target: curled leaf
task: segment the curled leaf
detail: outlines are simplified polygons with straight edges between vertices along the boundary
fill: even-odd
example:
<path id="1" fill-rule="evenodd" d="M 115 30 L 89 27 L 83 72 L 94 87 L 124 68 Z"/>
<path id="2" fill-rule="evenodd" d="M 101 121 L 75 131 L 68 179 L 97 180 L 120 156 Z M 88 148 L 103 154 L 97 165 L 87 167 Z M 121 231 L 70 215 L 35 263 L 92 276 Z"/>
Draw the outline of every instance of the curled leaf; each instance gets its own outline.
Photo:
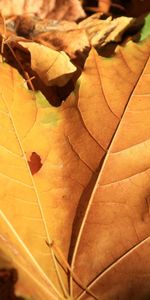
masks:
<path id="1" fill-rule="evenodd" d="M 50 86 L 55 85 L 62 86 L 66 84 L 70 79 L 75 71 L 76 71 L 76 67 L 71 63 L 69 58 L 66 53 L 62 51 L 60 52 L 54 50 L 42 45 L 32 42 L 19 42 L 20 45 L 28 49 L 31 55 L 31 65 L 32 69 L 36 72 L 45 84 Z"/>
<path id="2" fill-rule="evenodd" d="M 92 46 L 100 45 L 104 45 L 112 41 L 116 41 L 117 42 L 121 40 L 123 34 L 127 29 L 131 27 L 134 22 L 134 18 L 123 17 L 119 17 L 115 19 L 112 20 L 112 17 L 108 17 L 106 20 L 100 19 L 101 15 L 102 14 L 98 13 L 97 14 L 90 16 L 92 17 L 87 18 L 79 23 L 79 27 L 81 28 L 85 28 L 87 30 L 89 39 Z"/>

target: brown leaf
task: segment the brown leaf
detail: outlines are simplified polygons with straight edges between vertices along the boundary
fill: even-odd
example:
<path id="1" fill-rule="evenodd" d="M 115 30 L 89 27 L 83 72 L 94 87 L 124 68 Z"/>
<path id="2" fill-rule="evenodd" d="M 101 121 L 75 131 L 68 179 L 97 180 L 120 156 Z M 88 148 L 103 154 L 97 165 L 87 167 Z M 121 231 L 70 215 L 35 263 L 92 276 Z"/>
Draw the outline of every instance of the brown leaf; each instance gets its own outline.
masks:
<path id="1" fill-rule="evenodd" d="M 98 177 L 97 182 L 90 199 L 77 239 L 73 257 L 72 266 L 79 276 L 84 285 L 89 285 L 92 292 L 103 299 L 116 299 L 123 295 L 121 299 L 138 299 L 139 295 L 139 282 L 141 288 L 140 292 L 143 298 L 145 294 L 150 294 L 149 279 L 149 269 L 150 265 L 149 261 L 146 257 L 149 247 L 149 229 L 150 225 L 149 210 L 149 171 L 150 153 L 149 134 L 150 130 L 149 113 L 149 84 L 150 60 L 148 60 L 145 68 L 124 111 L 122 119 L 111 142 Z M 137 67 L 136 65 L 133 66 L 131 60 L 126 58 L 123 53 L 122 58 L 128 69 L 132 77 Z M 103 135 L 106 137 L 105 129 L 108 130 L 108 120 L 105 128 L 101 126 L 102 132 L 99 136 L 101 144 L 105 145 L 105 140 L 101 139 Z M 139 281 L 138 276 L 145 276 L 145 282 L 142 287 L 143 280 Z M 114 94 L 114 102 L 112 93 L 111 99 L 115 104 L 117 85 Z M 114 105 L 113 109 L 114 115 L 119 115 Z M 73 296 L 78 294 L 75 286 Z M 110 111 L 110 102 L 106 100 Z M 124 84 L 123 89 L 126 94 L 126 88 Z M 84 292 L 80 298 L 84 300 Z M 133 280 L 132 287 L 128 284 Z M 122 55 L 121 48 L 118 52 Z M 102 115 L 107 115 L 103 110 Z M 128 80 L 131 84 L 131 76 Z M 113 89 L 109 87 L 111 94 Z M 111 123 L 113 126 L 114 122 L 112 119 Z M 105 95 L 108 92 L 104 89 Z"/>
<path id="2" fill-rule="evenodd" d="M 90 48 L 89 40 L 86 32 L 85 29 L 77 29 L 73 30 L 63 31 L 58 31 L 56 30 L 51 32 L 45 33 L 39 35 L 34 38 L 34 41 L 41 43 L 46 46 L 54 49 L 58 51 L 65 51 L 72 59 L 76 58 L 81 52 L 82 56 L 85 50 Z"/>
<path id="3" fill-rule="evenodd" d="M 142 300 L 149 299 L 150 292 L 149 281 L 150 259 L 149 261 L 150 238 L 148 237 L 134 247 L 123 256 L 117 260 L 98 276 L 90 286 L 90 290 L 96 293 L 96 295 L 100 295 L 98 299 L 102 299 L 106 300 L 111 299 L 116 299 L 119 297 L 124 300 L 131 299 L 136 299 Z M 86 300 L 93 299 L 86 293 L 81 293 L 83 295 L 77 298 Z M 105 254 L 103 252 L 102 261 Z M 118 245 L 113 246 L 117 249 Z M 106 257 L 108 254 L 106 251 Z"/>
<path id="4" fill-rule="evenodd" d="M 0 180 L 1 184 L 0 195 L 0 241 L 0 248 L 12 261 L 12 265 L 19 270 L 20 279 L 18 289 L 25 290 L 27 295 L 34 296 L 37 300 L 74 298 L 81 292 L 85 299 L 99 299 L 102 295 L 107 299 L 121 297 L 125 285 L 116 285 L 116 291 L 113 285 L 119 276 L 115 267 L 115 262 L 122 264 L 132 247 L 138 248 L 138 243 L 149 235 L 149 218 L 148 214 L 149 196 L 149 177 L 147 171 L 149 160 L 149 104 L 148 100 L 149 88 L 149 64 L 142 73 L 150 53 L 150 41 L 137 45 L 129 42 L 127 46 L 118 48 L 115 57 L 107 59 L 99 56 L 96 51 L 92 49 L 87 60 L 82 74 L 77 83 L 75 90 L 60 107 L 52 107 L 41 94 L 28 91 L 24 81 L 16 70 L 4 63 L 1 63 L 0 92 L 1 127 L 0 142 Z M 109 292 L 100 277 L 96 283 L 94 278 L 106 269 L 114 281 L 110 281 Z M 68 284 L 68 273 L 78 282 L 79 290 L 74 287 L 72 296 L 72 282 Z M 121 276 L 129 281 L 131 272 Z M 85 286 L 94 283 L 88 292 Z M 98 173 L 100 174 L 96 186 L 95 184 Z M 72 270 L 67 264 L 72 261 Z M 111 275 L 109 265 L 113 264 Z M 92 296 L 92 288 L 97 297 Z M 143 90 L 146 95 L 140 96 Z M 139 274 L 140 269 L 134 269 Z M 137 85 L 132 97 L 130 96 Z M 146 285 L 147 292 L 150 287 Z"/>
<path id="5" fill-rule="evenodd" d="M 120 17 L 112 20 L 112 17 L 108 17 L 106 20 L 100 19 L 101 14 L 99 13 L 97 14 L 90 16 L 92 17 L 87 18 L 79 23 L 79 27 L 81 28 L 85 28 L 87 31 L 90 43 L 94 46 L 99 45 L 104 45 L 112 41 L 115 42 L 121 41 L 122 36 L 125 31 L 132 26 L 134 22 L 134 18 Z"/>
<path id="6" fill-rule="evenodd" d="M 78 24 L 72 21 L 61 20 L 59 21 L 46 19 L 42 20 L 41 19 L 35 23 L 33 34 L 32 36 L 35 36 L 41 33 L 44 33 L 61 31 L 62 33 L 65 32 L 78 29 Z M 22 21 L 21 22 L 22 24 Z"/>
<path id="7" fill-rule="evenodd" d="M 55 4 L 53 7 L 53 9 L 48 15 L 49 18 L 60 20 L 67 20 L 71 21 L 76 20 L 80 18 L 84 18 L 85 17 L 85 13 L 81 6 L 80 1 L 76 0 L 59 0 L 55 0 Z"/>
<path id="8" fill-rule="evenodd" d="M 76 70 L 76 68 L 70 61 L 69 57 L 63 51 L 59 52 L 37 43 L 31 42 L 19 42 L 19 45 L 23 46 L 24 48 L 28 49 L 31 55 L 31 67 L 39 76 L 46 85 L 50 86 L 55 85 L 62 86 L 66 84 L 71 78 Z"/>
<path id="9" fill-rule="evenodd" d="M 98 2 L 99 10 L 104 13 L 108 13 L 110 9 L 111 4 L 111 0 L 98 0 Z"/>
<path id="10" fill-rule="evenodd" d="M 62 20 L 60 19 L 70 20 L 74 20 L 85 17 L 85 14 L 78 0 L 39 0 L 35 2 L 34 0 L 1 0 L 0 3 L 0 9 L 3 15 L 6 16 L 13 15 L 30 14 L 28 13 L 36 14 L 42 18 L 49 17 L 47 18 Z"/>
<path id="11" fill-rule="evenodd" d="M 143 68 L 145 60 L 149 55 L 149 42 L 142 47 L 131 42 L 129 42 L 127 47 L 117 47 L 116 54 L 113 58 L 105 58 L 98 56 L 96 50 L 93 48 L 90 52 L 89 56 L 86 62 L 84 70 L 80 80 L 81 80 L 79 95 L 78 105 L 86 127 L 95 140 L 100 144 L 101 148 L 106 150 L 109 144 L 123 112 L 129 97 L 138 78 Z M 85 89 L 87 85 L 89 89 Z M 142 55 L 139 54 L 143 51 Z M 130 61 L 132 56 L 132 62 Z"/>
<path id="12" fill-rule="evenodd" d="M 105 20 L 101 19 L 101 14 L 99 13 L 91 16 L 82 21 L 74 28 L 68 30 L 67 23 L 65 28 L 61 27 L 61 23 L 54 28 L 49 30 L 45 33 L 38 35 L 35 30 L 33 33 L 33 38 L 34 40 L 53 48 L 57 50 L 63 50 L 70 55 L 71 58 L 75 58 L 80 50 L 81 53 L 86 49 L 92 46 L 96 46 L 100 47 L 105 45 L 111 42 L 118 42 L 122 40 L 122 36 L 127 29 L 132 27 L 135 21 L 133 18 L 121 17 L 112 20 L 112 17 L 109 17 Z M 72 25 L 68 21 L 68 27 Z"/>
<path id="13" fill-rule="evenodd" d="M 59 51 L 64 51 L 73 59 L 78 58 L 79 56 L 79 60 L 81 56 L 80 54 L 84 55 L 91 46 L 94 46 L 99 48 L 111 42 L 120 42 L 125 31 L 134 26 L 135 22 L 134 18 L 120 17 L 112 20 L 112 17 L 108 17 L 105 21 L 102 17 L 102 13 L 97 13 L 85 19 L 78 24 L 74 22 L 66 21 L 53 21 L 48 18 L 43 20 L 36 16 L 19 16 L 13 20 L 14 24 L 14 28 L 16 28 L 16 32 L 17 34 L 33 40 L 34 41 Z M 10 30 L 12 19 L 8 19 L 6 25 L 6 29 Z"/>

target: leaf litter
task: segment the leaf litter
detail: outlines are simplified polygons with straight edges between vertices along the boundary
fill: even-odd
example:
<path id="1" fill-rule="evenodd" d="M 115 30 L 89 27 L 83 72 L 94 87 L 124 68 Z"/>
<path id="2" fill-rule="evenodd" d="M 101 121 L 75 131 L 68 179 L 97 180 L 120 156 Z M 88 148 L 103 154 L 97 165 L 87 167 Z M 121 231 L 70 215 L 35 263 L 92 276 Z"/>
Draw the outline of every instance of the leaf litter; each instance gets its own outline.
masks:
<path id="1" fill-rule="evenodd" d="M 116 18 L 98 13 L 86 18 L 79 1 L 72 1 L 66 6 L 65 2 L 49 1 L 49 10 L 45 10 L 46 1 L 39 1 L 37 6 L 32 5 L 32 1 L 22 1 L 18 7 L 8 2 L 2 12 L 0 25 L 2 61 L 0 65 L 1 71 L 0 89 L 1 101 L 0 106 L 2 131 L 0 137 L 1 166 L 0 170 L 1 192 L 0 208 L 1 220 L 0 228 L 1 252 L 7 259 L 2 260 L 1 265 L 7 270 L 8 264 L 18 270 L 19 278 L 16 287 L 17 295 L 38 299 L 98 299 L 108 300 L 122 297 L 133 300 L 150 294 L 148 277 L 150 266 L 148 256 L 149 240 L 149 71 L 150 42 L 149 37 L 149 17 L 145 17 L 145 24 L 141 32 L 141 42 L 134 43 L 129 31 L 140 32 L 141 23 L 136 27 L 137 20 L 123 16 Z M 100 9 L 109 13 L 110 5 L 108 0 L 108 6 Z M 99 55 L 102 51 L 108 58 Z M 137 265 L 137 256 L 142 260 Z M 72 10 L 69 16 L 69 4 Z M 107 53 L 109 46 L 111 55 Z M 132 287 L 128 284 L 132 280 Z"/>

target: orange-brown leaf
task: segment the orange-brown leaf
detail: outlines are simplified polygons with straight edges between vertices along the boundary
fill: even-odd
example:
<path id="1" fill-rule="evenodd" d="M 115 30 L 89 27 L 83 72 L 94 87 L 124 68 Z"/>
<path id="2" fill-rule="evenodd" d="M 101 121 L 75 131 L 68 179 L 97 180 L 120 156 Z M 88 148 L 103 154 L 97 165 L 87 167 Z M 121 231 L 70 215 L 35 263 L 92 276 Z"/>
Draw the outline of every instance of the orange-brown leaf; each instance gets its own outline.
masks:
<path id="1" fill-rule="evenodd" d="M 141 288 L 140 292 L 143 295 L 150 292 L 148 281 L 149 281 L 149 271 L 150 265 L 149 261 L 146 257 L 149 246 L 149 231 L 150 223 L 149 206 L 150 148 L 150 104 L 149 100 L 150 94 L 150 59 L 149 59 L 132 94 L 127 103 L 120 123 L 111 142 L 88 205 L 79 233 L 74 254 L 72 266 L 79 275 L 84 285 L 90 285 L 91 290 L 97 295 L 97 298 L 107 299 L 111 296 L 115 300 L 123 295 L 124 299 L 137 299 L 139 294 L 138 279 L 139 275 L 141 279 L 140 284 Z M 131 67 L 131 60 L 128 59 L 128 68 Z M 84 299 L 84 292 L 79 299 Z M 133 280 L 131 288 L 128 283 Z M 144 284 L 142 278 L 145 274 Z M 109 287 L 105 284 L 109 282 Z M 142 259 L 141 263 L 138 262 Z M 103 112 L 103 115 L 107 114 Z"/>

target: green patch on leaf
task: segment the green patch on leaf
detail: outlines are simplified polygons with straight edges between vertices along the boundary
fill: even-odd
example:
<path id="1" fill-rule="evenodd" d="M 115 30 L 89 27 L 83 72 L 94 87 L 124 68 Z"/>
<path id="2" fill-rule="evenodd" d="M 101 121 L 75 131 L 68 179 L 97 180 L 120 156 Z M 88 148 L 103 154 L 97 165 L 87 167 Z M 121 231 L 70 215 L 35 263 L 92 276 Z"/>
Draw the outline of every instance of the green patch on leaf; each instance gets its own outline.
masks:
<path id="1" fill-rule="evenodd" d="M 47 113 L 42 120 L 42 123 L 47 124 L 53 127 L 56 127 L 60 121 L 59 113 L 55 111 L 54 111 Z"/>
<path id="2" fill-rule="evenodd" d="M 47 99 L 39 92 L 37 92 L 36 95 L 36 102 L 38 107 L 46 108 L 51 106 Z"/>
<path id="3" fill-rule="evenodd" d="M 150 14 L 148 14 L 145 18 L 145 22 L 143 27 L 141 31 L 141 34 L 140 41 L 142 41 L 148 37 L 150 36 Z"/>

